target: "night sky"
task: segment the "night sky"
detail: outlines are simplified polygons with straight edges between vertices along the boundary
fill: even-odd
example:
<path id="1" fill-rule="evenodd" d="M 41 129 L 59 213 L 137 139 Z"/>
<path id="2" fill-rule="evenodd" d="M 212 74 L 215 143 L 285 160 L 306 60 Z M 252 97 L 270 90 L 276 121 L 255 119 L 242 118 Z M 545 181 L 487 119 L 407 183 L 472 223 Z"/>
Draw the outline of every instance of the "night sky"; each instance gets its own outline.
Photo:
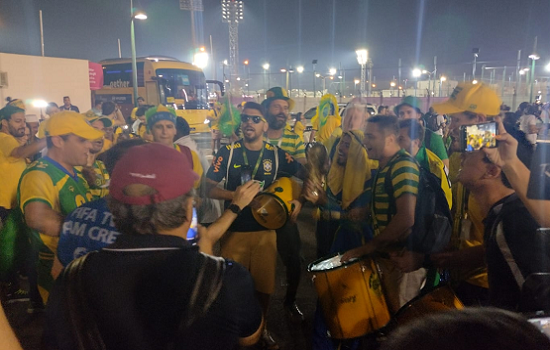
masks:
<path id="1" fill-rule="evenodd" d="M 420 64 L 432 69 L 433 56 L 438 56 L 438 71 L 448 75 L 462 76 L 463 72 L 471 73 L 472 47 L 481 48 L 480 61 L 495 66 L 515 66 L 517 50 L 523 49 L 523 66 L 527 66 L 527 56 L 532 52 L 534 37 L 538 35 L 539 68 L 550 62 L 550 1 L 546 0 L 276 0 L 244 0 L 245 18 L 239 29 L 240 60 L 249 59 L 251 74 L 260 73 L 263 62 L 270 62 L 273 73 L 285 66 L 302 64 L 311 75 L 311 59 L 318 59 L 318 72 L 341 65 L 349 71 L 348 76 L 360 74 L 354 51 L 360 47 L 366 47 L 374 63 L 373 74 L 380 81 L 397 76 L 398 59 L 403 58 L 403 78 L 408 77 L 413 66 Z M 117 38 L 122 39 L 122 57 L 130 57 L 130 0 L 1 0 L 0 5 L 0 52 L 40 55 L 40 44 L 38 10 L 43 9 L 46 55 L 97 61 L 118 56 Z M 136 23 L 137 56 L 164 55 L 191 61 L 191 38 L 190 13 L 179 10 L 179 0 L 135 0 L 135 6 L 147 11 L 148 19 Z M 214 54 L 220 68 L 222 59 L 228 58 L 228 26 L 221 22 L 220 0 L 203 0 L 205 12 L 196 16 L 199 25 L 202 17 L 202 30 L 197 33 L 209 50 L 209 35 L 213 37 Z M 208 79 L 213 73 L 205 70 Z"/>

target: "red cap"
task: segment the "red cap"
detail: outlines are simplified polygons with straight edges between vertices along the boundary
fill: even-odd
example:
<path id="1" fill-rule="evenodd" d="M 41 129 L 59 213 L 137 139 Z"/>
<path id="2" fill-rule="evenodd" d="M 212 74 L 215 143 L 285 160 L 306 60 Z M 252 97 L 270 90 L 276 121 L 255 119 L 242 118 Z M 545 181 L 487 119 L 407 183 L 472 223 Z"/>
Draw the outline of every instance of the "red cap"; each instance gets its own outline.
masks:
<path id="1" fill-rule="evenodd" d="M 133 205 L 148 205 L 162 202 L 176 198 L 190 192 L 198 176 L 192 169 L 192 165 L 184 154 L 172 148 L 156 143 L 150 143 L 142 146 L 132 147 L 117 163 L 112 173 L 109 189 L 110 195 L 120 202 Z M 127 185 L 138 184 L 146 185 L 156 190 L 157 194 L 137 197 L 125 195 L 123 190 Z"/>

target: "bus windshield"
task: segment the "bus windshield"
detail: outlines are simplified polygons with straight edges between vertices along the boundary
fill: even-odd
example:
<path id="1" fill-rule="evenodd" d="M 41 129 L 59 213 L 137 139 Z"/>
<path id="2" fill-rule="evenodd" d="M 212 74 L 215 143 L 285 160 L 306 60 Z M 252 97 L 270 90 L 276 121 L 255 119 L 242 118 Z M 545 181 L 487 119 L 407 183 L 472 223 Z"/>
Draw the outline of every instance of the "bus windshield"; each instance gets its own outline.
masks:
<path id="1" fill-rule="evenodd" d="M 161 100 L 167 103 L 175 103 L 175 100 L 184 100 L 184 109 L 204 109 L 208 108 L 208 104 L 205 78 L 203 73 L 197 71 L 181 69 L 156 69 L 156 73 L 159 83 L 159 88 L 161 96 Z"/>

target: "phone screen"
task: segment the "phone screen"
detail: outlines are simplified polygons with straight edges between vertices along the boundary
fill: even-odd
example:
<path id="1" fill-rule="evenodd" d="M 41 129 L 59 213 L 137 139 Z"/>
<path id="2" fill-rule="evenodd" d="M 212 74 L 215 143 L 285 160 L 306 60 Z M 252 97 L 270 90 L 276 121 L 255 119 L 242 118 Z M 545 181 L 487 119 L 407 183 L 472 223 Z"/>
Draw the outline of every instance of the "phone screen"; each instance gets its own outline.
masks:
<path id="1" fill-rule="evenodd" d="M 550 338 L 550 317 L 546 317 L 542 318 L 535 318 L 529 319 L 529 322 L 535 325 L 536 327 L 540 329 L 540 331 Z"/>
<path id="2" fill-rule="evenodd" d="M 497 125 L 496 122 L 489 122 L 480 124 L 464 126 L 461 127 L 461 136 L 462 143 L 461 147 L 463 151 L 468 152 L 477 151 L 484 147 L 489 148 L 497 147 L 496 146 Z"/>
<path id="3" fill-rule="evenodd" d="M 196 210 L 197 209 L 193 208 L 193 215 L 190 227 L 187 233 L 187 240 L 190 242 L 194 243 L 197 241 L 198 237 L 198 223 Z"/>
<path id="4" fill-rule="evenodd" d="M 252 180 L 252 169 L 248 166 L 242 166 L 241 171 L 241 185 L 242 185 Z"/>

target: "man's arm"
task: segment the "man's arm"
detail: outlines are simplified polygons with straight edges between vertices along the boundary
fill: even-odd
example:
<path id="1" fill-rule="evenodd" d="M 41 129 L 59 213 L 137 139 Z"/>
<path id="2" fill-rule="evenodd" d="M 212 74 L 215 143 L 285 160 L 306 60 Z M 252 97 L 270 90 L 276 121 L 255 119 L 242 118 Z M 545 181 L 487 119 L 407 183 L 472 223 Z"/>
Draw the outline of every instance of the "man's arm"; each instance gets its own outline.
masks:
<path id="1" fill-rule="evenodd" d="M 209 198 L 215 199 L 226 200 L 230 201 L 233 200 L 234 194 L 236 192 L 227 190 L 218 187 L 218 183 L 208 178 L 206 180 L 206 184 L 207 188 L 206 193 L 207 193 Z"/>
<path id="2" fill-rule="evenodd" d="M 376 250 L 382 249 L 393 244 L 404 241 L 414 224 L 415 209 L 416 203 L 416 195 L 406 193 L 400 196 L 396 201 L 396 206 L 397 212 L 392 218 L 389 224 L 381 233 L 366 244 L 358 248 L 346 252 L 342 258 L 342 261 L 346 261 L 354 258 L 358 258 L 364 255 L 370 254 Z"/>
<path id="3" fill-rule="evenodd" d="M 223 235 L 229 228 L 238 215 L 229 210 L 225 210 L 221 217 L 220 217 L 205 230 L 201 230 L 200 239 L 198 244 L 202 252 L 209 254 L 212 254 L 212 247 Z M 239 186 L 233 194 L 232 204 L 237 205 L 241 210 L 250 204 L 250 203 L 258 193 L 260 191 L 260 187 L 259 183 L 252 181 L 248 181 L 245 185 Z"/>
<path id="4" fill-rule="evenodd" d="M 31 157 L 46 147 L 46 138 L 43 138 L 43 139 L 28 145 L 19 146 L 12 151 L 10 155 L 11 157 L 20 159 L 21 158 L 27 158 Z"/>
<path id="5" fill-rule="evenodd" d="M 24 208 L 25 221 L 29 227 L 43 234 L 55 237 L 59 236 L 61 231 L 63 218 L 59 213 L 55 211 L 48 205 L 40 201 L 35 201 L 27 204 Z"/>

